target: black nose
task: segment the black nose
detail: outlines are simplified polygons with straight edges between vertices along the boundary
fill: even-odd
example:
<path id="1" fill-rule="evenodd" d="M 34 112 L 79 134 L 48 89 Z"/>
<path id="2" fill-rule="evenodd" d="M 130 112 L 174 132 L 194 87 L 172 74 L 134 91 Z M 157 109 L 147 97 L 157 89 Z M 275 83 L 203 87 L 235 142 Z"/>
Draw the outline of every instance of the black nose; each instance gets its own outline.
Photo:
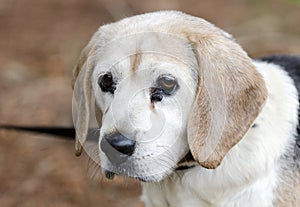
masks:
<path id="1" fill-rule="evenodd" d="M 100 146 L 102 151 L 106 154 L 109 160 L 114 163 L 120 163 L 124 162 L 127 158 L 127 157 L 132 155 L 134 151 L 136 142 L 133 140 L 129 139 L 117 131 L 116 133 L 113 133 L 105 135 L 101 141 L 101 142 Z"/>
<path id="2" fill-rule="evenodd" d="M 110 135 L 104 136 L 104 139 L 115 149 L 119 152 L 125 155 L 131 156 L 133 154 L 135 146 L 135 141 L 130 139 L 129 139 L 120 133 L 115 133 Z"/>

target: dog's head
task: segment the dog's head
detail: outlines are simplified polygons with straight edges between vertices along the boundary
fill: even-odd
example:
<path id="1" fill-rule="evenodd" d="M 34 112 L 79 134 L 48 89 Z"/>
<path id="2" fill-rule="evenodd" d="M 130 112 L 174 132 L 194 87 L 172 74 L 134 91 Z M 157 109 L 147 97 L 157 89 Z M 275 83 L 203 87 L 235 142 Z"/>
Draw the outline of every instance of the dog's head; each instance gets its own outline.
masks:
<path id="1" fill-rule="evenodd" d="M 191 153 L 194 161 L 206 168 L 216 168 L 230 149 L 242 139 L 258 115 L 266 99 L 267 93 L 263 79 L 253 65 L 251 60 L 238 44 L 226 33 L 204 20 L 178 12 L 167 11 L 146 14 L 124 19 L 118 22 L 100 27 L 82 53 L 74 73 L 74 86 L 76 109 L 75 123 L 77 134 L 76 150 L 79 155 L 89 130 L 91 117 L 95 113 L 100 131 L 98 146 L 101 165 L 108 177 L 114 173 L 137 178 L 146 181 L 158 181 L 173 172 L 187 154 Z"/>

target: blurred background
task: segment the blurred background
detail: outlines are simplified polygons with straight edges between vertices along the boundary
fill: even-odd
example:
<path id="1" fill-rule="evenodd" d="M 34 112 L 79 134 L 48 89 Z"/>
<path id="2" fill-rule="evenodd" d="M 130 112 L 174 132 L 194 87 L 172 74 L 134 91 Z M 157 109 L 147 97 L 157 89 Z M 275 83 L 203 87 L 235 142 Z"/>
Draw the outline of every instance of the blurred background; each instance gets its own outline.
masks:
<path id="1" fill-rule="evenodd" d="M 137 0 L 126 1 L 120 0 L 0 0 L 0 124 L 7 124 L 53 126 L 72 126 L 71 107 L 71 72 L 80 52 L 92 35 L 100 25 L 118 20 L 124 17 L 147 12 L 168 9 L 180 10 L 206 19 L 232 34 L 248 53 L 253 58 L 276 53 L 300 54 L 300 0 L 218 0 L 214 1 L 190 0 L 149 0 L 145 1 Z M 5 130 L 0 130 L 0 207 L 15 206 L 55 206 L 60 207 L 75 206 L 109 206 L 113 207 L 122 206 L 139 207 L 144 205 L 138 200 L 141 192 L 138 182 L 130 180 L 116 179 L 112 181 L 108 181 L 98 176 L 90 177 L 88 171 L 88 159 L 85 155 L 79 158 L 74 157 L 73 142 L 59 139 L 44 135 L 36 135 Z"/>

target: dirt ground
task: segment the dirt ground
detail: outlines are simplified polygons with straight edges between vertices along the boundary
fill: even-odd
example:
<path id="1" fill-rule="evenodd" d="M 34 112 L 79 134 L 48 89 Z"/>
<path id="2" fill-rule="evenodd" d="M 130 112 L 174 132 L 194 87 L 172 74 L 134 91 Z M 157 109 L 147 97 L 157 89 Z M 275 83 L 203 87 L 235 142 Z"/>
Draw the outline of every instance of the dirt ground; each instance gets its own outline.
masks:
<path id="1" fill-rule="evenodd" d="M 130 1 L 118 0 L 114 1 L 104 0 L 0 0 L 0 124 L 38 125 L 45 126 L 72 126 L 71 107 L 72 92 L 70 85 L 71 70 L 77 59 L 81 50 L 98 27 L 103 24 L 117 20 L 126 16 L 164 9 L 176 9 L 207 19 L 232 34 L 236 39 L 252 57 L 256 57 L 276 53 L 286 53 L 295 54 L 300 53 L 300 0 L 267 1 L 251 0 L 208 1 L 194 0 L 185 1 L 164 0 L 160 1 L 150 0 L 146 1 L 134 0 Z M 88 171 L 88 159 L 85 155 L 79 158 L 74 156 L 73 142 L 44 135 L 36 135 L 4 130 L 0 130 L 0 207 L 21 206 L 55 206 L 59 207 L 80 206 L 108 206 L 113 207 L 122 206 L 139 207 L 144 205 L 138 200 L 141 190 L 138 182 L 119 178 L 109 182 L 100 176 L 90 178 Z"/>

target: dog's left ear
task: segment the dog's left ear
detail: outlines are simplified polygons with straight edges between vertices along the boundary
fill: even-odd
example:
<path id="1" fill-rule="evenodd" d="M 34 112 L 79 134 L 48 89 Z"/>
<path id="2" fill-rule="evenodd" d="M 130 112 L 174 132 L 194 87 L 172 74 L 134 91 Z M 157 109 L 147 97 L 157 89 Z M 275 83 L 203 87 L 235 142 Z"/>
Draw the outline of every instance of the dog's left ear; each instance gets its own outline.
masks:
<path id="1" fill-rule="evenodd" d="M 267 90 L 263 79 L 256 69 L 251 60 L 239 45 L 224 34 L 215 32 L 210 35 L 206 34 L 204 35 L 197 34 L 189 38 L 194 46 L 194 52 L 198 62 L 199 70 L 198 88 L 188 124 L 188 141 L 191 152 L 195 160 L 203 167 L 213 169 L 220 165 L 222 160 L 230 149 L 242 139 L 249 129 L 260 112 L 263 106 L 267 96 Z"/>
<path id="2" fill-rule="evenodd" d="M 80 156 L 83 150 L 82 144 L 83 145 L 88 135 L 89 129 L 90 120 L 92 95 L 93 91 L 92 87 L 91 78 L 93 72 L 94 64 L 92 60 L 97 47 L 96 43 L 100 33 L 98 30 L 93 36 L 87 46 L 82 51 L 78 62 L 74 68 L 73 73 L 72 87 L 74 92 L 73 95 L 72 107 L 73 111 L 73 118 L 76 131 L 75 144 L 75 155 Z M 100 110 L 95 105 L 95 110 L 97 121 L 99 126 L 101 126 L 101 121 L 102 115 Z"/>

